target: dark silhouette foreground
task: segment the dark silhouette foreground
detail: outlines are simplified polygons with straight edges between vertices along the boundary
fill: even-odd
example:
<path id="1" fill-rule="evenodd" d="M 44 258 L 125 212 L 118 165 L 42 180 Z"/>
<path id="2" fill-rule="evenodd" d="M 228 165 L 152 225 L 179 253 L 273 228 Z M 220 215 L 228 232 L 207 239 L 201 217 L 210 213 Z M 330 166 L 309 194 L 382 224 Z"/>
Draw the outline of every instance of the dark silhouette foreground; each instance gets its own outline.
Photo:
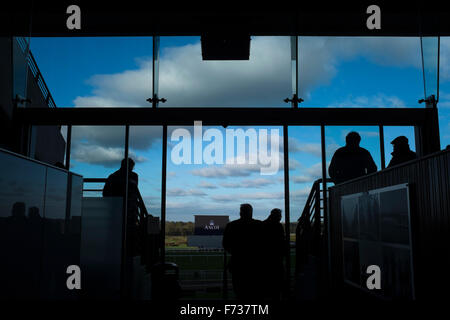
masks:
<path id="1" fill-rule="evenodd" d="M 128 158 L 128 171 L 129 175 L 128 180 L 128 190 L 127 213 L 127 256 L 134 256 L 138 255 L 139 251 L 138 226 L 139 202 L 138 175 L 133 171 L 135 163 L 131 158 Z M 126 172 L 126 159 L 123 158 L 120 169 L 109 175 L 103 189 L 103 197 L 125 197 L 126 189 L 125 190 Z"/>
<path id="2" fill-rule="evenodd" d="M 226 251 L 231 254 L 230 262 L 228 267 L 232 275 L 233 288 L 237 299 L 242 300 L 280 299 L 284 275 L 283 267 L 284 245 L 284 231 L 280 222 L 281 218 L 281 209 L 276 209 L 272 210 L 271 215 L 264 222 L 252 218 L 253 210 L 251 204 L 242 204 L 240 208 L 240 219 L 228 223 L 224 231 L 223 240 L 223 246 Z"/>
<path id="3" fill-rule="evenodd" d="M 265 245 L 264 263 L 265 279 L 266 288 L 265 289 L 265 296 L 273 300 L 280 300 L 282 292 L 285 274 L 284 271 L 283 259 L 285 255 L 286 248 L 285 243 L 285 235 L 283 227 L 280 221 L 282 217 L 281 210 L 275 207 L 271 212 L 268 218 L 263 221 L 263 238 Z"/>

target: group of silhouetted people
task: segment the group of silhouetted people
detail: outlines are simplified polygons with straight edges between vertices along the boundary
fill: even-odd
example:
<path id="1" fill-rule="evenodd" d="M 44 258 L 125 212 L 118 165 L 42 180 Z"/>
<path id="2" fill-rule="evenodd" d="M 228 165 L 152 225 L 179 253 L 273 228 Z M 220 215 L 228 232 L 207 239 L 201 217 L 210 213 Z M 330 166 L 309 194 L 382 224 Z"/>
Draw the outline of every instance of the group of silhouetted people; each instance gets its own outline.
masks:
<path id="1" fill-rule="evenodd" d="M 360 135 L 356 132 L 349 132 L 346 137 L 346 145 L 336 150 L 332 158 L 329 168 L 329 175 L 335 184 L 337 184 L 365 175 L 376 172 L 377 171 L 377 167 L 369 151 L 359 146 L 361 139 Z M 403 136 L 399 136 L 391 142 L 393 146 L 392 158 L 387 168 L 418 158 L 417 157 L 416 153 L 410 150 L 410 149 L 407 137 Z"/>
<path id="2" fill-rule="evenodd" d="M 223 248 L 232 255 L 228 267 L 232 275 L 233 288 L 237 299 L 266 299 L 277 300 L 281 298 L 284 280 L 284 268 L 283 261 L 287 251 L 285 235 L 281 222 L 281 210 L 277 208 L 273 209 L 267 219 L 262 221 L 253 218 L 253 207 L 249 204 L 240 204 L 240 219 L 228 223 L 224 231 L 223 240 Z M 138 188 L 138 175 L 132 171 L 135 163 L 132 159 L 124 160 L 121 164 L 121 168 L 108 177 L 103 190 L 103 197 L 124 197 L 126 193 L 125 182 L 128 168 L 127 234 L 127 256 L 131 258 L 140 252 L 138 231 L 139 221 L 138 217 L 143 203 Z M 340 148 L 334 153 L 329 168 L 329 177 L 337 184 L 362 176 L 376 172 L 377 167 L 369 151 L 359 146 L 361 141 L 360 135 L 356 132 L 349 132 L 346 137 L 346 145 Z M 387 167 L 391 167 L 417 158 L 416 154 L 409 148 L 408 139 L 404 136 L 399 136 L 391 142 L 393 146 L 392 159 Z"/>
<path id="3" fill-rule="evenodd" d="M 277 208 L 273 209 L 267 219 L 262 221 L 253 218 L 253 207 L 249 204 L 242 204 L 240 207 L 240 219 L 228 223 L 224 231 L 223 240 L 223 248 L 232 255 L 228 267 L 232 275 L 233 288 L 237 299 L 262 299 L 279 300 L 281 296 L 284 279 L 284 272 L 283 259 L 286 251 L 285 240 L 285 234 L 281 222 L 281 210 Z"/>

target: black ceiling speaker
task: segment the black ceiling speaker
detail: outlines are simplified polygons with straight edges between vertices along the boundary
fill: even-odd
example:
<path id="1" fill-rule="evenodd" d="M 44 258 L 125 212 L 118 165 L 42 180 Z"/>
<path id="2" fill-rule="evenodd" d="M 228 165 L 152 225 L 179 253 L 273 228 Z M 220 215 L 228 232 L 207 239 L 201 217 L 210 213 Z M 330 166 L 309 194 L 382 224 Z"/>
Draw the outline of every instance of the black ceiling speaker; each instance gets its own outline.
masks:
<path id="1" fill-rule="evenodd" d="M 203 60 L 249 60 L 250 54 L 250 35 L 234 35 L 212 34 L 208 34 L 206 35 L 202 35 L 201 38 L 202 56 Z"/>

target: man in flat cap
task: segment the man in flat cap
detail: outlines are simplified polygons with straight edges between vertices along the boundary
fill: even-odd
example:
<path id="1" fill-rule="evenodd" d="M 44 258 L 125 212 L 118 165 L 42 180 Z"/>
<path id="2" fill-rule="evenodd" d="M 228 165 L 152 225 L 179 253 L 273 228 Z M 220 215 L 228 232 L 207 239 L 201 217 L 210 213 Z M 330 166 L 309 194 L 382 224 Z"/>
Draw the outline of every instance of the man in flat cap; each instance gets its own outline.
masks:
<path id="1" fill-rule="evenodd" d="M 396 138 L 390 143 L 394 146 L 393 147 L 392 158 L 388 166 L 388 168 L 405 162 L 417 159 L 417 157 L 416 153 L 411 150 L 410 149 L 407 137 L 403 136 L 400 136 Z"/>

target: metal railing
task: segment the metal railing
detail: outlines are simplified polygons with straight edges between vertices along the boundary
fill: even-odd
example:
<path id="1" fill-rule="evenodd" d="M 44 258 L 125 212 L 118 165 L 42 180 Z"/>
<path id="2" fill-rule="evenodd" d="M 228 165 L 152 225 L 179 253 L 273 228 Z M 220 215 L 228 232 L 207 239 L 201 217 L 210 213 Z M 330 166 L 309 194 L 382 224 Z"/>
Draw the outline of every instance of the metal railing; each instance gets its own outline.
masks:
<path id="1" fill-rule="evenodd" d="M 323 193 L 329 191 L 321 189 L 323 179 L 319 179 L 314 182 L 310 193 L 305 204 L 302 214 L 298 220 L 298 224 L 296 230 L 296 235 L 297 261 L 301 261 L 305 256 L 310 254 L 316 256 L 320 254 L 322 246 L 322 242 L 324 231 L 324 222 Z M 330 179 L 326 179 L 326 183 L 333 181 Z"/>
<path id="2" fill-rule="evenodd" d="M 33 78 L 40 90 L 48 107 L 57 108 L 56 104 L 45 81 L 32 53 L 31 50 L 28 50 L 27 60 L 29 68 L 33 76 Z M 27 54 L 27 50 L 29 46 L 26 40 L 22 37 L 15 37 L 16 40 L 20 48 L 24 54 Z"/>

